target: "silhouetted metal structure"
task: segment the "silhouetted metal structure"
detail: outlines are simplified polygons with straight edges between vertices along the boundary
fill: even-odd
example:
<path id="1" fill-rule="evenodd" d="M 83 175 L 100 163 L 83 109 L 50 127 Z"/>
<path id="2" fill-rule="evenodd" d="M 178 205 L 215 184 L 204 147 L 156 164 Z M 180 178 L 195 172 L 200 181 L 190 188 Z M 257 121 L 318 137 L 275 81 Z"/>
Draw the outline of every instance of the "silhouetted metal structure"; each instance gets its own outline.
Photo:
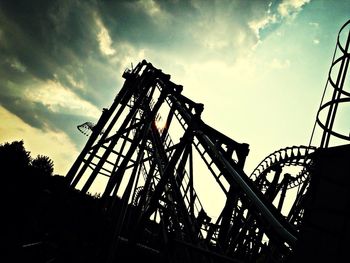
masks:
<path id="1" fill-rule="evenodd" d="M 94 130 L 95 124 L 91 122 L 85 122 L 82 124 L 77 126 L 77 129 L 83 134 L 87 136 L 89 136 L 92 132 L 93 128 Z M 100 130 L 100 135 L 104 133 L 103 129 L 101 132 Z"/>
<path id="2" fill-rule="evenodd" d="M 296 230 L 280 213 L 261 190 L 243 171 L 243 166 L 249 150 L 247 144 L 236 142 L 203 122 L 200 117 L 204 106 L 194 102 L 181 94 L 182 87 L 171 82 L 170 77 L 143 60 L 132 71 L 126 70 L 123 76 L 126 80 L 110 109 L 104 109 L 101 117 L 94 127 L 85 147 L 66 176 L 73 188 L 81 182 L 81 191 L 86 193 L 101 175 L 107 177 L 102 196 L 108 210 L 112 211 L 114 202 L 109 200 L 121 195 L 121 203 L 116 218 L 115 247 L 110 250 L 118 252 L 118 244 L 123 240 L 132 243 L 149 244 L 153 238 L 156 247 L 172 240 L 172 245 L 167 251 L 173 250 L 170 254 L 179 256 L 178 262 L 213 260 L 217 258 L 237 259 L 255 261 L 262 249 L 271 248 L 279 258 L 287 254 L 296 239 Z M 195 191 L 194 180 L 196 169 L 193 159 L 195 149 L 226 196 L 226 202 L 216 222 L 211 222 Z M 153 220 L 160 229 L 152 238 L 148 235 L 147 225 Z M 130 203 L 134 206 L 132 219 L 125 220 L 131 213 Z M 270 241 L 268 246 L 264 245 L 262 240 L 265 235 Z M 210 256 L 205 258 L 197 251 L 204 251 Z M 263 187 L 273 190 L 265 182 Z M 164 115 L 166 120 L 160 127 Z M 112 252 L 111 258 L 116 257 Z"/>
<path id="3" fill-rule="evenodd" d="M 105 262 L 112 262 L 123 257 L 133 258 L 137 252 L 150 257 L 157 262 L 282 262 L 290 256 L 298 238 L 305 207 L 305 198 L 310 181 L 310 169 L 314 165 L 312 157 L 317 147 L 307 146 L 295 146 L 281 149 L 267 156 L 248 177 L 242 170 L 249 151 L 248 144 L 237 142 L 205 123 L 200 117 L 204 106 L 182 95 L 182 86 L 174 84 L 167 75 L 143 59 L 134 69 L 124 71 L 125 82 L 109 109 L 104 109 L 100 118 L 96 125 L 88 123 L 77 126 L 84 133 L 91 132 L 88 141 L 66 176 L 71 187 L 79 187 L 83 193 L 99 188 L 102 193 L 101 199 L 105 210 L 111 217 L 115 226 Z M 342 89 L 349 61 L 348 45 L 349 47 L 349 36 L 343 49 L 338 39 L 337 45 L 344 55 L 333 61 L 332 67 L 340 63 L 339 72 L 336 83 L 330 76 L 329 81 L 334 89 L 332 100 L 321 105 L 316 122 L 325 130 L 321 142 L 321 148 L 327 147 L 330 134 L 346 140 L 350 139 L 332 130 L 338 103 L 350 101 L 348 92 Z M 196 192 L 196 181 L 201 180 L 202 170 L 198 169 L 200 161 L 214 179 L 226 198 L 221 212 L 216 221 L 212 222 Z M 320 111 L 329 108 L 325 125 L 319 119 Z M 294 191 L 294 198 L 286 205 L 286 194 Z M 350 23 L 348 21 L 341 31 Z"/>
<path id="4" fill-rule="evenodd" d="M 346 77 L 348 71 L 349 63 L 350 27 L 350 20 L 343 25 L 339 31 L 332 61 L 319 109 L 317 113 L 317 118 L 311 138 L 310 143 L 311 144 L 316 126 L 321 128 L 322 135 L 320 138 L 320 148 L 327 148 L 332 140 L 333 145 L 339 145 L 350 142 L 350 135 L 349 126 L 336 125 L 338 120 L 338 125 L 342 120 L 345 124 L 350 111 L 350 88 L 349 81 Z"/>

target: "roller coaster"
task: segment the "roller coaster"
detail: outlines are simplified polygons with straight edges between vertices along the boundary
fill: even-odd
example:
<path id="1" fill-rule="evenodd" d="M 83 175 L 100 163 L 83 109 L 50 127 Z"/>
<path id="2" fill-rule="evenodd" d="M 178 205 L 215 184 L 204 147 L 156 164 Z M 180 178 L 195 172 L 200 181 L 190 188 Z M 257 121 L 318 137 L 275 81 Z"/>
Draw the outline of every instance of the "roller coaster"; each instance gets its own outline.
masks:
<path id="1" fill-rule="evenodd" d="M 249 176 L 244 171 L 244 164 L 249 152 L 249 145 L 234 140 L 207 124 L 200 118 L 205 106 L 188 98 L 182 94 L 183 87 L 172 82 L 169 75 L 164 73 L 145 60 L 123 73 L 124 84 L 109 109 L 105 108 L 96 124 L 88 122 L 78 126 L 79 131 L 89 136 L 84 147 L 66 176 L 70 187 L 79 188 L 82 193 L 87 193 L 93 189 L 101 189 L 101 202 L 105 213 L 109 215 L 114 225 L 109 246 L 106 250 L 106 262 L 122 262 L 140 257 L 157 262 L 286 262 L 294 252 L 302 224 L 305 207 L 305 201 L 312 176 L 314 154 L 321 148 L 327 148 L 332 136 L 346 141 L 350 140 L 349 136 L 341 134 L 333 129 L 338 104 L 350 101 L 350 94 L 343 88 L 349 61 L 349 34 L 345 40 L 345 47 L 339 37 L 349 25 L 350 20 L 340 29 L 336 49 L 341 55 L 334 55 L 328 81 L 334 90 L 330 101 L 322 100 L 315 124 L 319 126 L 323 133 L 320 147 L 310 146 L 292 146 L 275 151 L 262 160 Z M 210 175 L 225 198 L 221 211 L 214 220 L 207 212 L 207 207 L 197 186 L 206 175 Z M 328 108 L 326 120 L 322 121 L 320 112 Z M 335 65 L 339 65 L 337 80 L 333 80 Z"/>

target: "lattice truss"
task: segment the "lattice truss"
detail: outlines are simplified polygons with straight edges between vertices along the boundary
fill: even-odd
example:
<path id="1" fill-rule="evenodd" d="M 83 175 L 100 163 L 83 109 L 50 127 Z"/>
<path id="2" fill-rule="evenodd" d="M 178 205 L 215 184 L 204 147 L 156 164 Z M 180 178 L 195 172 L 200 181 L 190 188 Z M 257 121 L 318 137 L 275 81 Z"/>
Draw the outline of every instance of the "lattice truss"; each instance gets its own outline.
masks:
<path id="1" fill-rule="evenodd" d="M 349 118 L 350 110 L 350 83 L 347 75 L 349 67 L 350 55 L 350 19 L 340 28 L 338 35 L 332 61 L 320 106 L 318 111 L 315 125 L 311 140 L 320 141 L 320 147 L 325 148 L 336 145 L 341 145 L 350 142 Z M 316 125 L 321 130 L 321 133 L 315 132 Z"/>
<path id="2" fill-rule="evenodd" d="M 79 187 L 84 194 L 95 189 L 101 189 L 103 201 L 107 209 L 114 217 L 116 228 L 114 235 L 115 239 L 144 244 L 157 251 L 170 240 L 179 246 L 172 246 L 174 250 L 186 250 L 185 257 L 178 260 L 182 262 L 190 261 L 211 262 L 216 258 L 238 259 L 253 262 L 263 254 L 276 258 L 284 258 L 290 253 L 295 243 L 302 213 L 302 199 L 307 187 L 308 176 L 306 167 L 310 164 L 308 157 L 314 148 L 301 146 L 282 149 L 272 154 L 260 163 L 249 178 L 243 171 L 244 163 L 249 151 L 247 144 L 236 142 L 200 120 L 204 105 L 195 102 L 181 94 L 183 87 L 170 82 L 170 76 L 143 60 L 133 69 L 124 71 L 125 83 L 109 109 L 105 109 L 96 125 L 89 123 L 79 126 L 86 133 L 91 133 L 84 148 L 67 174 L 67 179 L 72 187 Z M 199 199 L 196 186 L 203 180 L 205 172 L 209 174 L 213 182 L 220 190 L 224 198 L 221 211 L 215 221 L 207 215 L 205 206 Z M 287 190 L 298 186 L 296 197 L 287 216 L 281 213 Z M 283 166 L 298 166 L 302 167 L 295 176 L 288 174 L 282 175 Z M 206 254 L 195 254 L 190 251 L 206 251 Z M 113 249 L 117 250 L 117 240 Z M 214 185 L 205 185 L 208 189 Z"/>

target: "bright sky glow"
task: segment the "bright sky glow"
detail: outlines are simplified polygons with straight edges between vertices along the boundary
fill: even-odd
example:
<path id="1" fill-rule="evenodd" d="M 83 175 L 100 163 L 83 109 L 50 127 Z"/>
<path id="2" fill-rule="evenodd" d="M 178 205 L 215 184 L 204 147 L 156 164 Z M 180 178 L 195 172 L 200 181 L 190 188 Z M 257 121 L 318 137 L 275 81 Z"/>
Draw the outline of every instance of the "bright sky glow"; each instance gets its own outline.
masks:
<path id="1" fill-rule="evenodd" d="M 126 67 L 130 67 L 145 59 L 172 76 L 171 81 L 184 86 L 183 94 L 193 100 L 204 104 L 203 120 L 236 141 L 248 143 L 251 149 L 244 169 L 248 175 L 262 159 L 270 153 L 286 146 L 308 144 L 330 65 L 339 29 L 349 19 L 350 1 L 306 0 L 270 0 L 174 1 L 141 0 L 137 1 L 47 1 L 44 6 L 38 1 L 28 1 L 18 6 L 15 1 L 6 1 L 0 4 L 0 54 L 2 58 L 0 65 L 1 86 L 0 101 L 0 143 L 23 138 L 29 151 L 48 155 L 54 160 L 56 173 L 64 175 L 87 140 L 75 127 L 87 121 L 96 122 L 103 107 L 109 107 L 123 83 L 122 74 Z"/>

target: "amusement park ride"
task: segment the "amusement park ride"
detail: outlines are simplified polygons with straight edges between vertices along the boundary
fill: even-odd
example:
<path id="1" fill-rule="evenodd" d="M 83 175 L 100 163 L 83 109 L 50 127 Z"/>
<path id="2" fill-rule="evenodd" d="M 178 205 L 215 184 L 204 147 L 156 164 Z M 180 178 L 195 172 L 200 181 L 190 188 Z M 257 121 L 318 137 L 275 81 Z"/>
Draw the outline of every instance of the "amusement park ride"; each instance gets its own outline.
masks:
<path id="1" fill-rule="evenodd" d="M 345 87 L 350 55 L 349 51 L 350 35 L 349 20 L 340 30 L 327 83 L 317 116 L 313 134 L 318 128 L 321 132 L 319 146 L 312 146 L 312 139 L 309 146 L 293 146 L 278 150 L 267 156 L 249 176 L 243 170 L 249 150 L 248 144 L 237 142 L 204 122 L 200 117 L 204 107 L 181 94 L 183 87 L 172 82 L 169 76 L 143 59 L 134 69 L 124 71 L 125 83 L 108 109 L 104 109 L 97 123 L 84 123 L 77 128 L 89 136 L 85 146 L 65 177 L 72 188 L 79 188 L 82 193 L 87 193 L 94 187 L 102 188 L 101 203 L 106 214 L 112 219 L 113 225 L 111 241 L 106 249 L 106 262 L 115 262 L 142 258 L 156 262 L 300 262 L 309 256 L 316 260 L 318 256 L 309 254 L 321 249 L 319 257 L 335 259 L 335 255 L 345 254 L 345 247 L 334 245 L 340 240 L 345 242 L 344 236 L 333 235 L 326 240 L 320 238 L 313 240 L 310 236 L 323 236 L 327 233 L 349 233 L 349 218 L 345 216 L 334 218 L 325 209 L 326 219 L 321 212 L 314 223 L 310 221 L 315 215 L 315 210 L 320 200 L 318 193 L 328 187 L 324 182 L 330 176 L 332 181 L 343 180 L 332 190 L 333 200 L 341 207 L 349 203 L 349 195 L 340 202 L 336 197 L 349 182 L 349 167 L 346 163 L 350 156 L 349 135 L 335 129 L 337 111 L 350 104 L 350 92 Z M 207 213 L 205 203 L 201 201 L 197 185 L 204 171 L 198 167 L 205 167 L 205 172 L 210 174 L 225 197 L 220 214 L 213 220 Z M 340 219 L 344 228 L 335 229 Z M 316 228 L 317 224 L 323 222 L 323 228 Z M 333 138 L 338 146 L 331 147 Z"/>

